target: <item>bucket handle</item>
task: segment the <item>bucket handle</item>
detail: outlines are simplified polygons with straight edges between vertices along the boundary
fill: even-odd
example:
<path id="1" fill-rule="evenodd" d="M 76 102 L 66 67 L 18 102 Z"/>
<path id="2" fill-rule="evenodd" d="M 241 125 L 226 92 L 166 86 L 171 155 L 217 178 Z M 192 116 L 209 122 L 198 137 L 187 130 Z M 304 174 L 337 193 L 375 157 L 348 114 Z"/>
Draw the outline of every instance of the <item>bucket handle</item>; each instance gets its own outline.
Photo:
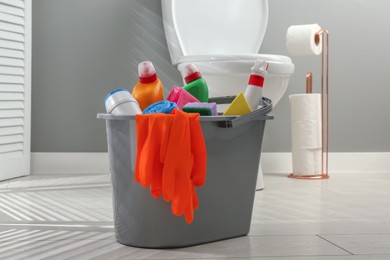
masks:
<path id="1" fill-rule="evenodd" d="M 260 102 L 261 108 L 247 114 L 231 119 L 224 121 L 218 122 L 218 126 L 225 128 L 233 128 L 250 122 L 256 120 L 269 120 L 275 118 L 271 115 L 268 115 L 269 111 L 270 113 L 272 109 L 272 103 L 271 99 L 264 97 L 260 100 Z M 214 102 L 218 104 L 228 104 L 232 102 L 234 100 L 235 96 L 229 96 L 225 97 L 221 97 L 209 98 L 209 102 Z"/>

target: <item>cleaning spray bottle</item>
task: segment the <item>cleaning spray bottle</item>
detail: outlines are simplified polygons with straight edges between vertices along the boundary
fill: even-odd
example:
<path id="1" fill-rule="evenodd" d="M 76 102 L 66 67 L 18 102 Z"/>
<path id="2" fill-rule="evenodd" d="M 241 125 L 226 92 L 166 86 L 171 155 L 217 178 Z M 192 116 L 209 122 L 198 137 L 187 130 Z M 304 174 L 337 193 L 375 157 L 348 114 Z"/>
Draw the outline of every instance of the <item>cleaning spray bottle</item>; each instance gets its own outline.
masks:
<path id="1" fill-rule="evenodd" d="M 163 86 L 161 82 L 157 76 L 156 71 L 151 61 L 144 61 L 139 63 L 138 67 L 139 81 L 134 87 L 132 93 L 134 97 L 138 102 L 142 111 L 147 107 L 152 104 L 163 100 Z"/>
<path id="2" fill-rule="evenodd" d="M 248 103 L 252 111 L 256 110 L 258 107 L 262 98 L 262 89 L 264 82 L 264 77 L 266 76 L 268 69 L 268 63 L 264 61 L 260 60 L 256 60 L 256 61 L 253 67 L 251 68 L 252 72 L 249 79 L 248 85 L 245 91 L 244 96 Z"/>
<path id="3" fill-rule="evenodd" d="M 202 77 L 199 71 L 194 64 L 190 64 L 184 67 L 184 79 L 186 83 L 186 85 L 182 87 L 193 96 L 201 102 L 208 102 L 208 87 L 206 82 Z"/>

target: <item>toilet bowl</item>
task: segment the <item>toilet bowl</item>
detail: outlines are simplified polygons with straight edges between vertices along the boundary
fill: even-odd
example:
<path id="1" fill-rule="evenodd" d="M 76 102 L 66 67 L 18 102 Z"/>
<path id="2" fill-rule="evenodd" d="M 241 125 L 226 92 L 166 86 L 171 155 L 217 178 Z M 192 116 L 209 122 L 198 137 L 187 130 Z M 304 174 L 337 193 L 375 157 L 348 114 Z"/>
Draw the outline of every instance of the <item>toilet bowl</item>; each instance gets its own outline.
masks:
<path id="1" fill-rule="evenodd" d="M 257 59 L 269 62 L 268 73 L 263 88 L 263 95 L 271 99 L 275 107 L 286 91 L 290 76 L 294 71 L 294 65 L 289 57 L 279 55 L 263 54 L 258 54 L 266 30 L 268 18 L 268 0 L 195 0 L 162 0 L 162 11 L 164 28 L 172 64 L 177 66 L 181 74 L 186 65 L 193 64 L 198 68 L 208 85 L 210 97 L 216 97 L 237 95 L 240 91 L 244 91 L 247 85 L 252 66 Z M 259 172 L 257 184 L 257 190 L 264 187 L 261 166 Z M 223 111 L 224 107 L 217 108 Z"/>

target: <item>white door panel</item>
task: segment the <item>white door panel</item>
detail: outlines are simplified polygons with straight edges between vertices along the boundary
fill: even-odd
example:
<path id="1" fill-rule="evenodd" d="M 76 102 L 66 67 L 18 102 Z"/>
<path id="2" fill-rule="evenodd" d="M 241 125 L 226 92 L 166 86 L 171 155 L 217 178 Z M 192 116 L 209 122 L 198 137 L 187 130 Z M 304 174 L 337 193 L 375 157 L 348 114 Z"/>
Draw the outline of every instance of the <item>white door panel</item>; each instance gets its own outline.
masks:
<path id="1" fill-rule="evenodd" d="M 31 0 L 0 0 L 0 181 L 7 179 L 30 174 L 30 153 L 31 109 Z"/>

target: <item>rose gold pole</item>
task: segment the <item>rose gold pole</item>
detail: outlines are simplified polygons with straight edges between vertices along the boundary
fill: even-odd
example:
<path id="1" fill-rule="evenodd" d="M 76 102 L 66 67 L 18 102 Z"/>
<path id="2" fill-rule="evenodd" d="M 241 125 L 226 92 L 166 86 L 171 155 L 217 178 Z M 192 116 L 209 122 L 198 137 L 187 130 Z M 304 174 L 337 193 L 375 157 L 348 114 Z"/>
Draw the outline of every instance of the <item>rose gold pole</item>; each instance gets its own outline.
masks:
<path id="1" fill-rule="evenodd" d="M 329 83 L 328 85 L 329 77 L 329 34 L 328 30 L 322 29 L 316 33 L 315 38 L 316 44 L 320 43 L 318 42 L 322 35 L 322 50 L 321 73 L 321 111 L 322 133 L 322 150 L 321 154 L 322 172 L 321 174 L 309 175 L 295 175 L 292 173 L 288 175 L 289 178 L 302 179 L 314 180 L 319 179 L 329 179 L 328 171 L 329 135 Z M 312 93 L 312 73 L 307 73 L 306 78 L 306 93 Z M 325 62 L 324 53 L 324 49 L 326 52 L 326 88 L 324 94 L 324 66 Z M 325 98 L 325 107 L 326 115 L 324 121 L 324 96 Z M 326 48 L 325 45 L 324 36 L 326 36 Z M 325 164 L 324 161 L 324 148 L 325 150 Z M 324 135 L 325 137 L 325 143 L 324 140 Z"/>
<path id="2" fill-rule="evenodd" d="M 310 72 L 309 71 L 306 75 L 306 91 L 307 95 L 308 93 L 312 93 L 312 73 Z"/>
<path id="3" fill-rule="evenodd" d="M 329 83 L 328 85 L 329 79 L 329 34 L 328 30 L 323 29 L 318 32 L 318 34 L 323 36 L 322 39 L 322 65 L 321 70 L 322 76 L 321 80 L 322 96 L 322 100 L 324 96 L 325 96 L 326 116 L 325 123 L 326 121 L 326 126 L 322 125 L 323 132 L 325 131 L 325 174 L 323 169 L 321 174 L 326 176 L 326 178 L 329 178 L 328 171 L 328 166 L 329 144 Z M 326 86 L 325 95 L 324 94 L 324 76 L 323 78 L 324 70 L 324 50 L 326 50 Z M 325 45 L 324 36 L 326 36 L 326 49 L 324 49 Z M 323 153 L 322 156 L 322 162 L 324 161 L 323 157 Z M 323 124 L 324 123 L 324 119 L 322 119 Z M 322 104 L 322 110 L 324 106 Z"/>

